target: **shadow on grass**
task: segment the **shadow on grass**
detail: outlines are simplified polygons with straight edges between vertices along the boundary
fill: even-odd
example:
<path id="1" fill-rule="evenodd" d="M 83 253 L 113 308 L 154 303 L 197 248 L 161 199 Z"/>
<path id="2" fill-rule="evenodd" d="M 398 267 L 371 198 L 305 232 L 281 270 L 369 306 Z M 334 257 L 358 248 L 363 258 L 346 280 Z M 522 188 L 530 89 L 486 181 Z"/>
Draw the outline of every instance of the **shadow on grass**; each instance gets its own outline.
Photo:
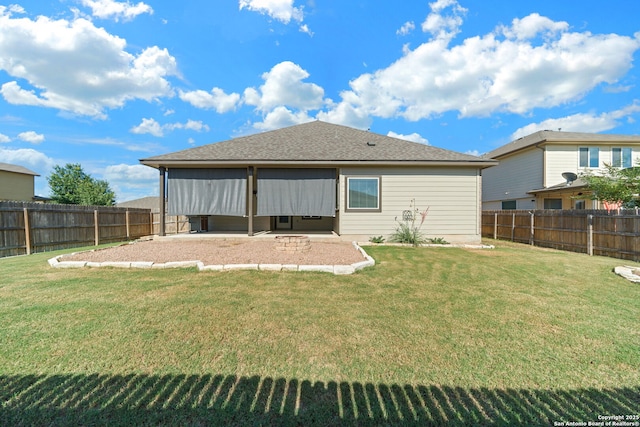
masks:
<path id="1" fill-rule="evenodd" d="M 411 385 L 335 382 L 323 383 L 281 378 L 241 377 L 233 375 L 137 375 L 115 376 L 94 374 L 90 375 L 28 375 L 0 376 L 0 425 L 181 425 L 456 425 L 552 425 L 556 422 L 581 422 L 598 421 L 598 415 L 635 415 L 640 407 L 640 387 L 608 389 L 540 390 L 472 388 L 426 385 Z"/>

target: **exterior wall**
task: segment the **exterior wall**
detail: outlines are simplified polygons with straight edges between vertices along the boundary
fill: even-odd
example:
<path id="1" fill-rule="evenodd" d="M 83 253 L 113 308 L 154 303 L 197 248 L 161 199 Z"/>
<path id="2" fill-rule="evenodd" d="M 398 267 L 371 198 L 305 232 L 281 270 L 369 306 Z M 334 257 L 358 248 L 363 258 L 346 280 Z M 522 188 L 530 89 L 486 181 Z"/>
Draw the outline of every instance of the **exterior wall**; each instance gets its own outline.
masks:
<path id="1" fill-rule="evenodd" d="M 33 201 L 34 191 L 34 176 L 18 173 L 6 171 L 0 171 L 0 200 L 21 201 Z"/>
<path id="2" fill-rule="evenodd" d="M 359 240 L 367 240 L 371 237 L 382 235 L 387 238 L 394 232 L 397 226 L 396 218 L 401 220 L 403 211 L 411 209 L 412 200 L 415 200 L 415 207 L 421 211 L 430 208 L 425 222 L 421 229 L 427 237 L 441 237 L 450 242 L 478 243 L 480 239 L 481 214 L 480 210 L 481 178 L 478 168 L 415 167 L 417 168 L 383 167 L 378 168 L 366 167 L 361 168 L 351 167 L 340 169 L 339 202 L 339 234 L 345 238 L 352 236 Z M 346 211 L 346 202 L 347 180 L 348 176 L 380 176 L 381 212 L 360 212 Z"/>
<path id="3" fill-rule="evenodd" d="M 333 230 L 334 218 L 332 217 L 322 217 L 319 219 L 304 219 L 300 216 L 294 216 L 292 219 L 292 230 L 311 231 L 329 231 Z"/>
<path id="4" fill-rule="evenodd" d="M 578 174 L 583 171 L 579 166 L 579 145 L 549 145 L 545 147 L 545 161 L 546 167 L 544 183 L 543 187 L 548 187 L 563 183 L 565 180 L 561 174 L 565 172 L 572 172 Z M 602 163 L 602 152 L 599 159 Z"/>
<path id="5" fill-rule="evenodd" d="M 536 198 L 526 193 L 533 189 L 543 188 L 544 151 L 534 147 L 523 152 L 499 159 L 499 165 L 482 170 L 483 182 L 483 188 L 482 197 L 483 209 L 501 208 L 501 200 L 517 200 L 517 209 L 530 209 L 535 205 L 530 201 Z"/>

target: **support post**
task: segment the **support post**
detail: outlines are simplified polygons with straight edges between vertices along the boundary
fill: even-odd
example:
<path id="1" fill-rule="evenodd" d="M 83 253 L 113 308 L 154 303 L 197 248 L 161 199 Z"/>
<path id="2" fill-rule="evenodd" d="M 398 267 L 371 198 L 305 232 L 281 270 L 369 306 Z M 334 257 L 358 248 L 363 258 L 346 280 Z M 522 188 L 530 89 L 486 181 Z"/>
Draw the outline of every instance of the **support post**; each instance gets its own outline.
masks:
<path id="1" fill-rule="evenodd" d="M 588 215 L 587 219 L 588 223 L 587 250 L 587 252 L 589 256 L 593 256 L 593 215 Z"/>
<path id="2" fill-rule="evenodd" d="M 26 255 L 30 255 L 32 251 L 31 242 L 31 234 L 29 216 L 28 209 L 24 207 L 24 219 L 25 235 Z"/>
<path id="3" fill-rule="evenodd" d="M 163 167 L 159 167 L 159 225 L 158 236 L 166 236 L 165 227 L 165 191 L 166 187 L 165 180 L 165 173 L 166 169 Z"/>
<path id="4" fill-rule="evenodd" d="M 512 215 L 512 219 L 511 236 L 511 241 L 513 242 L 515 239 L 515 221 L 516 215 L 514 212 Z"/>
<path id="5" fill-rule="evenodd" d="M 94 210 L 94 230 L 95 242 L 95 246 L 99 246 L 99 217 L 98 210 Z"/>
<path id="6" fill-rule="evenodd" d="M 493 238 L 494 240 L 497 239 L 498 220 L 498 214 L 496 211 L 494 214 L 494 229 Z"/>
<path id="7" fill-rule="evenodd" d="M 247 184 L 248 191 L 247 199 L 248 221 L 248 236 L 254 236 L 253 225 L 253 202 L 254 196 L 253 191 L 254 169 L 253 165 L 248 167 Z"/>

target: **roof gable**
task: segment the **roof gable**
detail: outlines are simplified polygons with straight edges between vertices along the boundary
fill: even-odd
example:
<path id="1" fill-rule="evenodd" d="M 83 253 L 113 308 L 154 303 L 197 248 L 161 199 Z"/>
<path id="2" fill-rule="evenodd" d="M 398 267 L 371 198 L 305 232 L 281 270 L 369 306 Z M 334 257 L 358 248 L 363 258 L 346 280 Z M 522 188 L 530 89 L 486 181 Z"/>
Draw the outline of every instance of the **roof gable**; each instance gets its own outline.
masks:
<path id="1" fill-rule="evenodd" d="M 26 175 L 39 176 L 41 176 L 39 174 L 26 168 L 22 166 L 0 162 L 0 171 L 3 171 L 17 173 Z"/>
<path id="2" fill-rule="evenodd" d="M 483 155 L 483 158 L 490 159 L 496 159 L 505 155 L 544 143 L 564 143 L 583 144 L 587 145 L 591 144 L 604 143 L 610 144 L 614 143 L 629 144 L 640 144 L 640 135 L 601 134 L 595 133 L 569 132 L 542 130 L 531 134 L 511 142 Z"/>
<path id="3" fill-rule="evenodd" d="M 303 124 L 215 143 L 140 160 L 142 163 L 152 166 L 160 165 L 164 162 L 271 162 L 275 163 L 282 162 L 304 163 L 309 162 L 395 162 L 430 161 L 457 162 L 473 162 L 486 163 L 486 159 L 409 141 L 319 121 L 314 121 Z"/>

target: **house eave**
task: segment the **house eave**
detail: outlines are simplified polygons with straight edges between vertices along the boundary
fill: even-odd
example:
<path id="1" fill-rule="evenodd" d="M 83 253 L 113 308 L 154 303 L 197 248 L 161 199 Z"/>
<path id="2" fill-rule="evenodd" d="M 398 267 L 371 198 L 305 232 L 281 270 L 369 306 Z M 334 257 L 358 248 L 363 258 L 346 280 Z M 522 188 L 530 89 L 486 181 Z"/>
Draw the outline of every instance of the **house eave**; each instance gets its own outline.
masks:
<path id="1" fill-rule="evenodd" d="M 309 166 L 316 167 L 340 167 L 353 166 L 408 167 L 425 166 L 434 167 L 436 166 L 485 168 L 497 165 L 498 161 L 480 159 L 477 161 L 450 161 L 436 160 L 428 161 L 422 160 L 380 161 L 364 160 L 360 161 L 348 160 L 309 160 L 305 161 L 293 160 L 169 160 L 141 159 L 140 163 L 157 169 L 161 167 L 170 168 L 230 167 L 305 167 Z"/>

